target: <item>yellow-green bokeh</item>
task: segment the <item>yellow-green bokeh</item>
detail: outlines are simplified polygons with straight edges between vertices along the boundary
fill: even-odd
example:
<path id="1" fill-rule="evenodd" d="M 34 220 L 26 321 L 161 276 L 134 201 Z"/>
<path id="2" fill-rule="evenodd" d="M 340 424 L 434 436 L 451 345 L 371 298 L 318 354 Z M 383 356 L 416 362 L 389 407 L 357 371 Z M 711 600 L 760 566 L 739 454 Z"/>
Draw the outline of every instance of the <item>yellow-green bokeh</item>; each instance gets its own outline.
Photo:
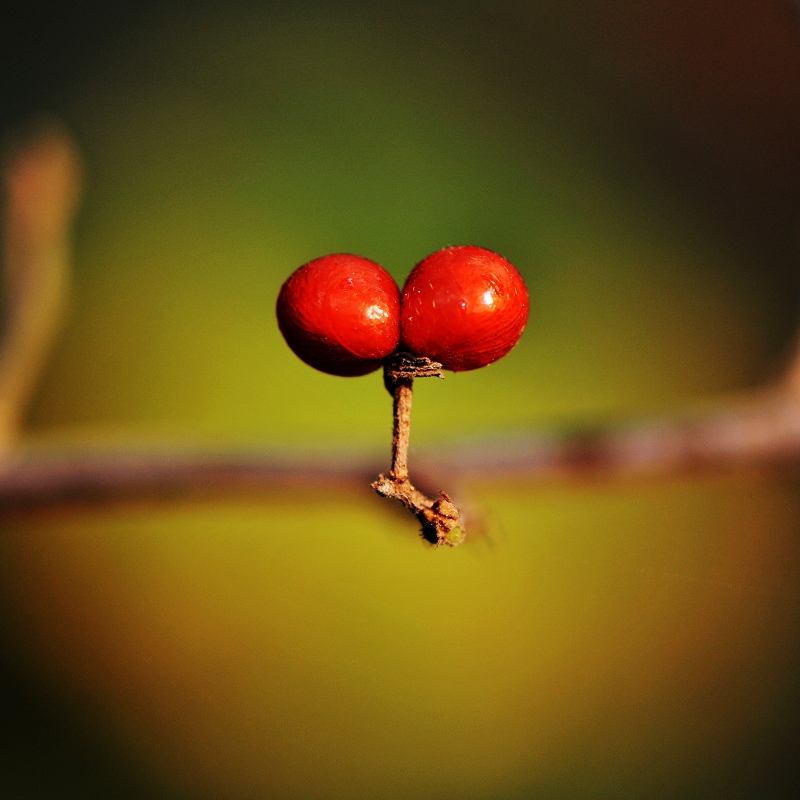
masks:
<path id="1" fill-rule="evenodd" d="M 756 742 L 779 734 L 797 652 L 796 500 L 783 483 L 740 479 L 626 488 L 538 489 L 485 482 L 466 492 L 486 530 L 459 549 L 433 552 L 418 542 L 411 520 L 393 516 L 368 494 L 269 497 L 260 502 L 182 504 L 27 519 L 5 524 L 0 555 L 10 574 L 5 598 L 19 623 L 21 647 L 40 672 L 93 712 L 140 769 L 154 772 L 165 785 L 198 797 L 465 798 L 698 795 L 723 781 Z M 76 237 L 75 309 L 31 413 L 31 432 L 39 437 L 256 444 L 296 447 L 339 445 L 389 452 L 390 403 L 378 375 L 343 380 L 315 372 L 294 358 L 279 336 L 272 312 L 279 285 L 296 266 L 326 252 L 353 251 L 383 263 L 400 282 L 418 259 L 443 245 L 469 242 L 499 250 L 521 269 L 531 289 L 532 321 L 513 354 L 487 369 L 417 385 L 413 443 L 517 431 L 553 421 L 657 410 L 747 382 L 764 350 L 766 304 L 758 283 L 696 210 L 681 202 L 635 153 L 605 147 L 582 128 L 549 72 L 521 88 L 516 66 L 491 62 L 460 29 L 451 47 L 433 47 L 446 31 L 325 6 L 303 6 L 279 14 L 236 5 L 216 14 L 167 18 L 118 42 L 113 67 L 72 87 L 61 108 L 86 154 L 87 193 Z"/>

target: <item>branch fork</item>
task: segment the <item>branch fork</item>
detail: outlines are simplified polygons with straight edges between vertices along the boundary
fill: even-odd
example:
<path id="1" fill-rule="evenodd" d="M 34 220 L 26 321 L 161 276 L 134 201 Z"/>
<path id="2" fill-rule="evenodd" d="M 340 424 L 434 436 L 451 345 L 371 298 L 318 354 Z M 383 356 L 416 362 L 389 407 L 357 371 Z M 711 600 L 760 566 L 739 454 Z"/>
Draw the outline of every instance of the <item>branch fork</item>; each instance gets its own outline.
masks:
<path id="1" fill-rule="evenodd" d="M 442 545 L 455 546 L 465 541 L 465 532 L 459 511 L 445 491 L 439 491 L 439 498 L 431 498 L 413 486 L 409 478 L 408 463 L 408 451 L 410 435 L 410 417 L 414 378 L 435 377 L 443 379 L 442 365 L 424 357 L 418 357 L 402 352 L 396 352 L 386 362 L 384 368 L 384 384 L 393 398 L 393 409 L 394 417 L 391 470 L 386 474 L 382 474 L 370 485 L 379 495 L 397 500 L 416 516 L 421 526 L 423 538 L 438 547 Z"/>

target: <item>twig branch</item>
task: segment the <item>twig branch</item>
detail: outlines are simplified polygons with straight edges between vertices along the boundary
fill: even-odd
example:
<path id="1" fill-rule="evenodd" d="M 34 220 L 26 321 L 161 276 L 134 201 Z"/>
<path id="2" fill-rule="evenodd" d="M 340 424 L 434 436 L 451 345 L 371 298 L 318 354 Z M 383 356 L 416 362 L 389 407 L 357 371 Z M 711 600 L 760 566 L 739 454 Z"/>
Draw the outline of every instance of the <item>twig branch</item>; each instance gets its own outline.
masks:
<path id="1" fill-rule="evenodd" d="M 397 500 L 415 515 L 420 524 L 423 538 L 437 546 L 443 545 L 456 546 L 465 540 L 464 526 L 457 508 L 445 492 L 441 490 L 437 499 L 429 497 L 414 486 L 410 480 L 408 465 L 408 452 L 410 437 L 410 415 L 412 403 L 414 377 L 436 377 L 443 378 L 442 365 L 425 357 L 415 357 L 406 353 L 400 352 L 392 355 L 384 364 L 384 384 L 393 398 L 393 412 L 394 416 L 391 467 L 388 474 L 382 474 L 370 486 L 383 497 Z"/>
<path id="2" fill-rule="evenodd" d="M 17 438 L 22 417 L 55 337 L 61 326 L 69 278 L 69 243 L 70 227 L 79 196 L 80 170 L 76 147 L 62 130 L 51 125 L 38 130 L 12 147 L 3 165 L 4 213 L 4 278 L 2 333 L 0 337 L 0 453 Z"/>

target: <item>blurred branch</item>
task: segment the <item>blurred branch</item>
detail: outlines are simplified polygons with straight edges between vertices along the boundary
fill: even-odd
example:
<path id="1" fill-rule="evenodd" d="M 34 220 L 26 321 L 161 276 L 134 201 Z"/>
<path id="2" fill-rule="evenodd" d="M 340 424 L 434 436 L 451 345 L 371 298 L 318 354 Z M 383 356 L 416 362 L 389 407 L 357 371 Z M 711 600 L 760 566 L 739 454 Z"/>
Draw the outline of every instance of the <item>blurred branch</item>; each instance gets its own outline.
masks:
<path id="1" fill-rule="evenodd" d="M 259 452 L 204 452 L 193 450 L 165 450 L 156 447 L 146 450 L 97 450 L 26 453 L 19 451 L 0 462 L 0 508 L 19 508 L 65 504 L 102 503 L 143 499 L 169 499 L 191 496 L 207 497 L 235 493 L 289 493 L 295 490 L 314 491 L 364 487 L 374 474 L 371 468 L 374 463 L 353 454 L 338 454 L 328 451 L 300 456 L 291 453 Z"/>
<path id="2" fill-rule="evenodd" d="M 0 342 L 0 442 L 7 446 L 0 454 L 0 508 L 48 507 L 65 503 L 100 503 L 134 499 L 249 492 L 274 497 L 291 492 L 365 487 L 380 469 L 382 459 L 372 454 L 326 451 L 302 454 L 264 450 L 253 452 L 202 452 L 186 449 L 62 449 L 54 451 L 9 446 L 18 430 L 20 419 L 60 322 L 67 281 L 69 224 L 77 201 L 79 170 L 75 148 L 64 134 L 50 128 L 17 147 L 5 164 L 6 211 L 6 316 Z M 795 355 L 780 382 L 739 397 L 719 399 L 689 414 L 591 428 L 533 432 L 508 438 L 446 444 L 429 453 L 417 453 L 417 483 L 436 492 L 440 480 L 482 481 L 517 480 L 526 482 L 655 479 L 717 471 L 786 469 L 800 466 L 800 355 Z"/>
<path id="3" fill-rule="evenodd" d="M 800 403 L 797 396 L 781 386 L 719 401 L 707 408 L 679 416 L 659 417 L 592 428 L 524 433 L 506 441 L 495 439 L 475 444 L 452 445 L 425 463 L 427 471 L 448 469 L 470 480 L 482 474 L 491 480 L 522 479 L 528 482 L 561 481 L 590 481 L 660 479 L 684 475 L 730 471 L 786 469 L 800 464 Z"/>
<path id="4" fill-rule="evenodd" d="M 494 438 L 468 443 L 443 445 L 433 451 L 417 453 L 418 483 L 434 492 L 442 479 L 470 482 L 524 481 L 526 485 L 556 481 L 575 482 L 656 479 L 736 470 L 762 471 L 800 467 L 800 405 L 794 392 L 780 387 L 680 418 L 656 418 L 632 424 L 586 430 L 530 433 L 510 439 Z M 235 493 L 267 493 L 270 498 L 294 491 L 357 489 L 366 485 L 379 470 L 381 458 L 372 454 L 326 451 L 301 454 L 264 451 L 209 453 L 153 450 L 88 450 L 80 452 L 18 452 L 0 463 L 0 508 L 49 506 L 65 503 L 98 503 L 145 498 L 164 499 L 190 495 L 208 496 Z"/>
<path id="5" fill-rule="evenodd" d="M 41 127 L 11 147 L 3 164 L 4 214 L 4 254 L 2 335 L 0 339 L 0 452 L 8 448 L 17 437 L 23 415 L 49 353 L 52 342 L 61 327 L 69 278 L 69 244 L 70 226 L 79 195 L 80 171 L 77 150 L 61 128 L 50 125 Z"/>

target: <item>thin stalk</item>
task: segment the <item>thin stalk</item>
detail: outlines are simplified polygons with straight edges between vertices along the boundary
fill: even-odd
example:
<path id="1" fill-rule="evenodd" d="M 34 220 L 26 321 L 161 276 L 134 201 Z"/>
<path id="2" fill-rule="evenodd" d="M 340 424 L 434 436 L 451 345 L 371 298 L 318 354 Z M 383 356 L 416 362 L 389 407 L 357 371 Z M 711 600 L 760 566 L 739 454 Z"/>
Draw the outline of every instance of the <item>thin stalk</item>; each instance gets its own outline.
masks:
<path id="1" fill-rule="evenodd" d="M 442 377 L 441 365 L 426 358 L 417 358 L 404 353 L 396 353 L 385 363 L 384 376 L 385 385 L 393 398 L 393 430 L 391 467 L 388 475 L 381 474 L 371 486 L 379 495 L 398 500 L 416 516 L 422 527 L 422 537 L 438 547 L 443 544 L 454 546 L 463 542 L 465 536 L 463 524 L 458 510 L 445 492 L 440 492 L 440 498 L 433 499 L 416 489 L 410 481 L 408 466 L 408 452 L 410 436 L 410 416 L 413 394 L 413 381 L 415 377 Z"/>
<path id="2" fill-rule="evenodd" d="M 410 439 L 410 417 L 413 395 L 413 378 L 403 378 L 396 382 L 393 393 L 393 412 L 394 418 L 393 427 L 392 458 L 390 474 L 393 480 L 400 482 L 409 481 L 408 458 L 408 451 Z"/>

